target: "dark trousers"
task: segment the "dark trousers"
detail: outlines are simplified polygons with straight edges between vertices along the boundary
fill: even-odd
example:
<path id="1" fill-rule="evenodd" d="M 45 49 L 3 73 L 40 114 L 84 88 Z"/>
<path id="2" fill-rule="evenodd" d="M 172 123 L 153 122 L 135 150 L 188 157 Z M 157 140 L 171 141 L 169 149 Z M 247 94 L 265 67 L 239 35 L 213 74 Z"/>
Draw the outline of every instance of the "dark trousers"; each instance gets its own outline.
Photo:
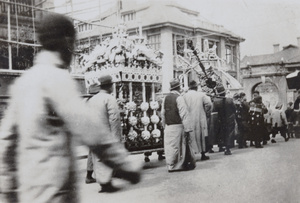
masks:
<path id="1" fill-rule="evenodd" d="M 266 130 L 265 126 L 263 125 L 252 125 L 251 127 L 252 141 L 256 142 L 255 143 L 255 146 L 260 146 L 262 141 L 263 141 L 263 138 L 266 132 L 265 130 Z"/>
<path id="2" fill-rule="evenodd" d="M 237 140 L 237 141 L 239 145 L 239 147 L 244 147 L 246 144 L 246 134 L 247 132 L 241 129 L 240 129 L 238 133 Z"/>
<path id="3" fill-rule="evenodd" d="M 232 147 L 232 139 L 234 139 L 235 133 L 235 127 L 234 123 L 226 126 L 223 126 L 223 128 L 221 128 L 221 131 L 218 140 L 218 145 L 220 148 L 225 147 L 227 151 L 228 150 Z"/>
<path id="4" fill-rule="evenodd" d="M 294 132 L 294 128 L 292 123 L 289 123 L 288 126 L 287 134 L 289 138 L 293 138 L 294 136 L 293 137 Z"/>
<path id="5" fill-rule="evenodd" d="M 281 127 L 273 127 L 272 132 L 272 137 L 275 138 L 276 134 L 279 132 L 282 137 L 286 138 L 287 136 L 287 130 L 285 126 Z"/>

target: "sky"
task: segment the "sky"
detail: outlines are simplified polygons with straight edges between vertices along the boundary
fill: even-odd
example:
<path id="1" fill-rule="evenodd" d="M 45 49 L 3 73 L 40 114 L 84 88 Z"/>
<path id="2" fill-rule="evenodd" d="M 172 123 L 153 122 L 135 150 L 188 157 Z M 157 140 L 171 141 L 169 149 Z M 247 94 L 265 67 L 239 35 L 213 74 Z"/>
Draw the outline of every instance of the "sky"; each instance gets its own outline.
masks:
<path id="1" fill-rule="evenodd" d="M 274 52 L 273 44 L 279 44 L 281 50 L 283 46 L 291 44 L 298 45 L 297 37 L 300 37 L 300 0 L 173 0 L 187 8 L 198 11 L 203 18 L 213 23 L 222 25 L 227 29 L 231 31 L 245 39 L 245 41 L 241 43 L 241 55 L 242 59 L 246 55 L 250 56 L 264 54 L 270 54 Z M 84 20 L 100 13 L 115 5 L 116 0 L 73 0 L 73 6 L 74 14 Z M 60 10 L 71 12 L 71 8 L 65 6 L 65 1 L 56 0 L 56 6 L 59 6 Z M 150 0 L 138 0 L 138 3 L 142 3 Z"/>
<path id="2" fill-rule="evenodd" d="M 241 56 L 250 55 L 270 54 L 274 52 L 273 44 L 280 44 L 280 50 L 284 46 L 291 44 L 298 45 L 297 37 L 300 37 L 300 1 L 296 0 L 218 0 L 188 0 L 184 1 L 178 1 L 190 8 L 197 8 L 201 16 L 214 23 L 222 25 L 226 28 L 245 39 L 245 41 L 241 43 Z"/>

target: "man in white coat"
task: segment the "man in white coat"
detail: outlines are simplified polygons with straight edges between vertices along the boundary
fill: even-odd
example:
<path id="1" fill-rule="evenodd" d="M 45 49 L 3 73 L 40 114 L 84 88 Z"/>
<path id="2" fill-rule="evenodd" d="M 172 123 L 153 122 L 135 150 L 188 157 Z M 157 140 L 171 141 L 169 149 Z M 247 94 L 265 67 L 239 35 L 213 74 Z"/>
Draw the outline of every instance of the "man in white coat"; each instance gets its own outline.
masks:
<path id="1" fill-rule="evenodd" d="M 205 93 L 198 91 L 197 92 L 198 86 L 197 84 L 194 80 L 189 83 L 189 90 L 183 96 L 183 97 L 188 108 L 189 113 L 191 120 L 193 128 L 193 131 L 189 134 L 191 135 L 192 145 L 195 152 L 196 153 L 201 153 L 201 160 L 205 160 L 209 159 L 209 157 L 205 155 L 206 150 L 205 139 L 208 135 L 208 130 L 207 121 L 209 116 L 210 116 L 212 108 L 212 103 L 210 99 Z"/>

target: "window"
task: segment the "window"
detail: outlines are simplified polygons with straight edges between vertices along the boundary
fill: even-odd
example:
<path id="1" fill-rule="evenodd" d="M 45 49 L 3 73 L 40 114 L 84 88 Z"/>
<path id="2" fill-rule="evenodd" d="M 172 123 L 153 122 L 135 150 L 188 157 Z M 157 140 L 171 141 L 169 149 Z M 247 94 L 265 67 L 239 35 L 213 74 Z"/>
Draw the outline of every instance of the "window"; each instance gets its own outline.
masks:
<path id="1" fill-rule="evenodd" d="M 219 43 L 215 41 L 205 39 L 201 39 L 201 43 L 202 47 L 201 46 L 202 50 L 200 51 L 204 52 L 208 50 L 209 49 L 213 48 L 215 44 L 217 46 L 215 51 L 216 51 L 217 56 L 219 52 Z M 208 42 L 205 42 L 206 41 Z"/>
<path id="2" fill-rule="evenodd" d="M 36 43 L 36 38 L 35 34 L 36 30 L 35 25 L 33 22 L 33 18 L 35 18 L 35 10 L 32 10 L 32 3 L 35 1 L 27 0 L 18 0 L 14 1 L 0 2 L 0 12 L 2 16 L 1 23 L 1 29 L 0 36 L 1 40 L 0 45 L 0 69 L 5 70 L 14 71 L 25 70 L 29 68 L 33 65 L 33 59 L 39 49 Z M 10 37 L 9 35 L 7 21 L 8 9 L 10 6 Z M 8 39 L 13 43 L 7 43 Z"/>
<path id="3" fill-rule="evenodd" d="M 126 22 L 135 20 L 135 14 L 136 13 L 133 12 L 129 13 L 123 14 L 121 18 L 122 18 L 123 22 Z"/>
<path id="4" fill-rule="evenodd" d="M 233 62 L 232 58 L 233 60 L 232 55 L 232 47 L 228 45 L 226 45 L 226 62 L 227 64 L 231 64 Z"/>
<path id="5" fill-rule="evenodd" d="M 236 70 L 237 58 L 236 53 L 237 55 L 236 50 L 236 46 L 231 45 L 227 45 L 225 46 L 226 50 L 226 60 L 227 66 L 228 64 L 231 69 L 232 70 Z"/>
<path id="6" fill-rule="evenodd" d="M 148 36 L 148 43 L 151 47 L 151 48 L 155 50 L 159 50 L 161 45 L 161 38 L 160 34 L 156 34 Z"/>
<path id="7" fill-rule="evenodd" d="M 84 23 L 86 24 L 79 24 L 78 27 L 78 32 L 82 32 L 90 30 L 92 30 L 93 27 L 92 24 L 88 24 Z"/>
<path id="8" fill-rule="evenodd" d="M 173 35 L 173 45 L 174 43 L 173 50 L 173 54 L 176 55 L 184 56 L 185 41 L 184 36 L 178 35 Z"/>

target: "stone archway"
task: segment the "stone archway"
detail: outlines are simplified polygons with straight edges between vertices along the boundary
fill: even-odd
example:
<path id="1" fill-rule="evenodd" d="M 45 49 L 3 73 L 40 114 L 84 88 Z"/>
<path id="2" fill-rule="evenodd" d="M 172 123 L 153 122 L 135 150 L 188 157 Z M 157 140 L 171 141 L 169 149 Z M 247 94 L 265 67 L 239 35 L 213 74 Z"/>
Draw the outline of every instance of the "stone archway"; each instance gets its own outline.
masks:
<path id="1" fill-rule="evenodd" d="M 272 106 L 276 105 L 278 103 L 282 102 L 280 96 L 278 87 L 272 82 L 267 82 L 263 83 L 259 83 L 253 86 L 252 91 L 252 95 L 254 91 L 259 91 L 261 96 L 262 96 L 263 102 L 265 104 L 269 104 Z"/>

